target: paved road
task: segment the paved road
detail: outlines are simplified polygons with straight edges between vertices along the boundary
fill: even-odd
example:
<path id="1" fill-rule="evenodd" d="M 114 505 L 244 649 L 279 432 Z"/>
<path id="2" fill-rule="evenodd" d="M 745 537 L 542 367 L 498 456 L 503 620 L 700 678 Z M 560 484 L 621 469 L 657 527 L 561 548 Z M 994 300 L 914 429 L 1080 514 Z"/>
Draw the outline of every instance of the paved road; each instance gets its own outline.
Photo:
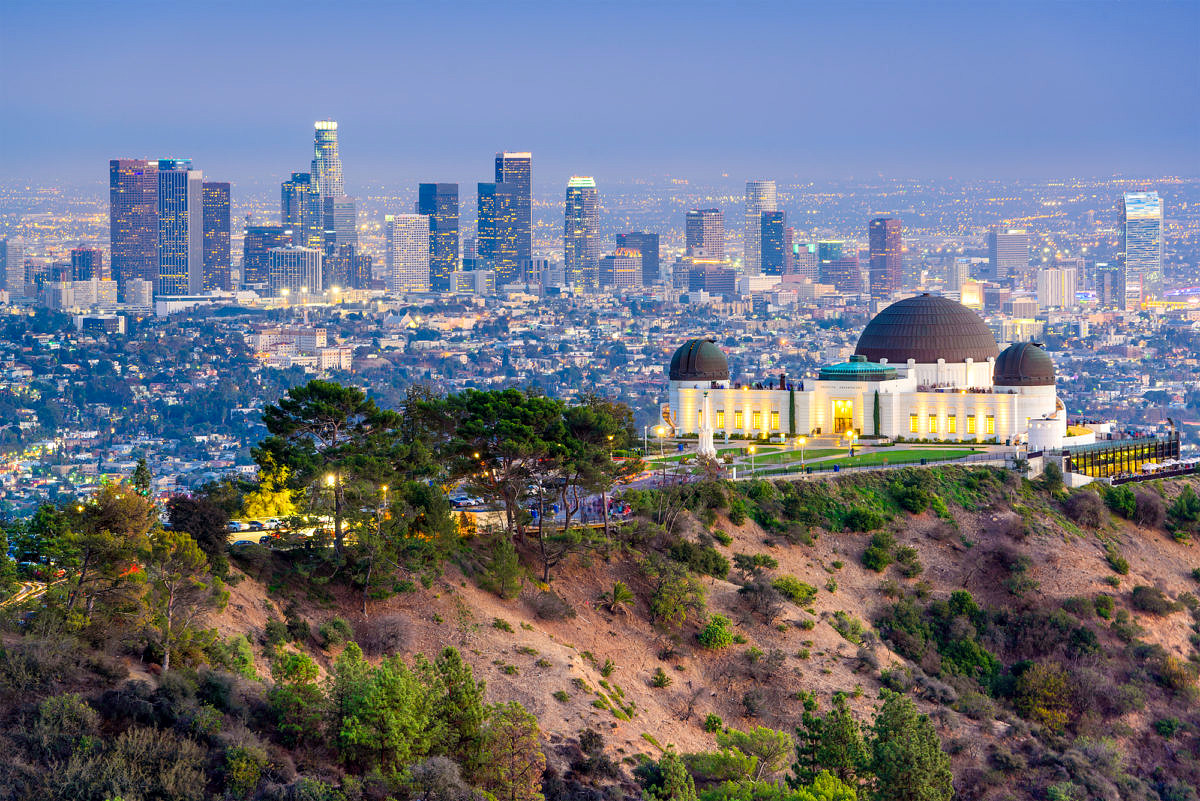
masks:
<path id="1" fill-rule="evenodd" d="M 22 582 L 17 592 L 0 603 L 0 608 L 18 605 L 26 601 L 39 597 L 46 592 L 50 585 L 42 582 Z"/>

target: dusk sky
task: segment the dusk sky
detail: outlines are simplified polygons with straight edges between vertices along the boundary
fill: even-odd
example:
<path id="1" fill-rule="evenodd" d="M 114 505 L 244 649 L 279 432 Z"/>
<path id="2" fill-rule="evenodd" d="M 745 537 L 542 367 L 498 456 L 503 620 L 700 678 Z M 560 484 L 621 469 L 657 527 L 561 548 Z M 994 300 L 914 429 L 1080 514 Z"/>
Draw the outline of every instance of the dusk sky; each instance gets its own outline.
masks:
<path id="1" fill-rule="evenodd" d="M 758 2 L 457 3 L 307 2 L 89 3 L 0 1 L 0 180 L 106 181 L 106 161 L 112 157 L 189 156 L 211 177 L 248 184 L 276 182 L 289 171 L 307 169 L 314 119 L 338 119 L 347 185 L 414 183 L 419 180 L 488 180 L 495 150 L 533 150 L 536 182 L 560 182 L 573 172 L 613 180 L 672 175 L 698 180 L 768 176 L 786 180 L 886 177 L 1052 177 L 1200 173 L 1200 2 L 1035 2 L 838 3 Z"/>

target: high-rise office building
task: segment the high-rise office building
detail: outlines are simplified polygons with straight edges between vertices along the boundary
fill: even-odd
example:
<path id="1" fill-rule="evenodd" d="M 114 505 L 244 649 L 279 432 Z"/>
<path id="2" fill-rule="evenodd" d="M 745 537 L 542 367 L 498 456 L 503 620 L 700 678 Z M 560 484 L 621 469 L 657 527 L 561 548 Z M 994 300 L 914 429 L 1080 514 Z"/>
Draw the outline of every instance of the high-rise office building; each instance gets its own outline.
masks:
<path id="1" fill-rule="evenodd" d="M 837 240 L 826 240 L 817 242 L 817 252 L 819 264 L 819 278 L 821 283 L 831 284 L 841 293 L 854 294 L 862 291 L 861 273 L 857 254 L 853 253 L 848 254 L 844 253 L 844 242 Z"/>
<path id="2" fill-rule="evenodd" d="M 888 304 L 901 286 L 903 263 L 903 250 L 901 220 L 891 217 L 879 217 L 871 220 L 869 224 L 869 278 L 871 299 L 881 304 Z"/>
<path id="3" fill-rule="evenodd" d="M 412 292 L 428 292 L 430 288 L 430 217 L 422 214 L 385 215 L 385 240 L 388 289 L 393 294 Z"/>
<path id="4" fill-rule="evenodd" d="M 520 201 L 520 193 L 515 185 L 507 183 L 479 183 L 478 188 L 477 258 L 476 265 L 479 269 L 495 270 L 497 285 L 515 282 L 521 278 L 518 260 L 518 208 Z"/>
<path id="5" fill-rule="evenodd" d="M 322 277 L 325 288 L 336 292 L 347 288 L 356 289 L 370 289 L 372 280 L 372 259 L 370 254 L 360 251 L 355 245 L 341 245 L 331 255 L 322 259 Z"/>
<path id="6" fill-rule="evenodd" d="M 232 286 L 231 274 L 230 225 L 230 184 L 226 182 L 207 182 L 203 182 L 203 230 L 204 256 L 202 288 L 207 291 L 219 290 L 228 291 Z"/>
<path id="7" fill-rule="evenodd" d="M 324 208 L 310 173 L 292 173 L 291 179 L 281 184 L 281 225 L 294 231 L 296 244 L 303 246 L 324 248 Z"/>
<path id="8" fill-rule="evenodd" d="M 659 234 L 646 232 L 630 232 L 617 235 L 616 240 L 617 247 L 636 250 L 641 254 L 641 283 L 645 286 L 651 286 L 658 283 L 661 279 L 660 268 L 660 239 Z"/>
<path id="9" fill-rule="evenodd" d="M 333 196 L 322 195 L 324 214 L 324 248 L 326 253 L 330 253 L 338 247 L 345 245 L 357 246 L 357 220 L 355 199 L 346 195 Z"/>
<path id="10" fill-rule="evenodd" d="M 724 242 L 725 238 L 723 214 L 719 209 L 700 209 L 687 212 L 685 224 L 685 243 L 687 255 L 702 255 L 710 259 L 721 260 L 725 258 Z"/>
<path id="11" fill-rule="evenodd" d="M 321 294 L 323 287 L 322 251 L 313 248 L 285 247 L 271 249 L 268 256 L 269 288 L 278 296 L 286 296 L 301 301 L 308 296 Z"/>
<path id="12" fill-rule="evenodd" d="M 193 169 L 191 159 L 160 159 L 158 163 L 158 294 L 175 296 L 199 293 L 203 286 L 204 235 L 203 172 Z"/>
<path id="13" fill-rule="evenodd" d="M 120 297 L 124 299 L 128 282 L 137 277 L 158 284 L 158 161 L 142 159 L 115 159 L 110 161 L 110 266 L 113 277 L 117 280 Z"/>
<path id="14" fill-rule="evenodd" d="M 566 191 L 564 233 L 564 260 L 565 278 L 569 286 L 592 289 L 600 285 L 597 269 L 600 255 L 599 236 L 599 204 L 598 193 L 594 179 L 590 177 L 576 176 L 569 179 Z"/>
<path id="15" fill-rule="evenodd" d="M 294 247 L 293 229 L 273 225 L 271 226 L 250 226 L 246 228 L 243 241 L 242 284 L 248 287 L 269 285 L 270 277 L 270 250 Z"/>
<path id="16" fill-rule="evenodd" d="M 614 254 L 607 255 L 598 260 L 598 280 L 599 286 L 618 290 L 633 287 L 639 285 L 642 271 L 641 260 L 641 254 L 636 250 L 624 248 L 618 248 Z"/>
<path id="17" fill-rule="evenodd" d="M 816 243 L 810 243 L 794 242 L 792 249 L 792 273 L 814 282 L 819 279 L 819 268 L 818 247 Z"/>
<path id="18" fill-rule="evenodd" d="M 105 268 L 103 251 L 98 248 L 81 246 L 71 250 L 71 281 L 109 280 L 109 273 Z"/>
<path id="19" fill-rule="evenodd" d="M 761 213 L 759 239 L 760 265 L 759 274 L 779 276 L 784 275 L 787 260 L 787 237 L 784 212 L 776 210 Z"/>
<path id="20" fill-rule="evenodd" d="M 317 193 L 324 196 L 341 196 L 345 194 L 343 174 L 338 143 L 338 125 L 336 121 L 324 120 L 314 123 L 314 156 L 310 175 Z"/>
<path id="21" fill-rule="evenodd" d="M 526 262 L 532 259 L 532 215 L 531 192 L 531 152 L 502 152 L 495 155 L 495 182 L 508 184 L 512 186 L 515 221 L 515 233 L 516 263 Z M 499 274 L 496 281 L 500 282 Z"/>
<path id="22" fill-rule="evenodd" d="M 457 270 L 459 265 L 459 188 L 457 183 L 419 183 L 416 213 L 429 216 L 430 236 L 430 274 L 429 278 L 430 290 L 437 292 L 449 292 L 453 289 L 451 274 Z"/>
<path id="23" fill-rule="evenodd" d="M 997 227 L 989 230 L 988 239 L 989 266 L 991 277 L 998 282 L 1014 286 L 1020 286 L 1024 283 L 1030 262 L 1029 247 L 1030 243 L 1028 231 L 1022 229 L 1008 229 Z"/>
<path id="24" fill-rule="evenodd" d="M 1039 269 L 1037 276 L 1037 300 L 1039 310 L 1054 309 L 1068 310 L 1076 307 L 1077 267 L 1071 266 L 1056 265 Z"/>
<path id="25" fill-rule="evenodd" d="M 0 278 L 3 282 L 3 288 L 8 292 L 10 300 L 27 298 L 33 294 L 28 289 L 26 274 L 24 240 L 20 237 L 8 237 L 0 241 Z"/>
<path id="26" fill-rule="evenodd" d="M 1097 300 L 1101 308 L 1123 310 L 1127 309 L 1127 296 L 1124 266 L 1119 262 L 1097 262 L 1094 267 L 1093 276 L 1093 282 Z"/>
<path id="27" fill-rule="evenodd" d="M 1150 290 L 1161 282 L 1163 270 L 1163 201 L 1156 191 L 1125 193 L 1120 202 L 1118 261 L 1123 267 L 1126 291 L 1126 308 L 1137 308 L 1148 295 Z"/>
<path id="28" fill-rule="evenodd" d="M 746 181 L 745 192 L 745 215 L 743 273 L 752 276 L 762 274 L 761 253 L 762 213 L 777 211 L 776 183 L 772 180 Z"/>

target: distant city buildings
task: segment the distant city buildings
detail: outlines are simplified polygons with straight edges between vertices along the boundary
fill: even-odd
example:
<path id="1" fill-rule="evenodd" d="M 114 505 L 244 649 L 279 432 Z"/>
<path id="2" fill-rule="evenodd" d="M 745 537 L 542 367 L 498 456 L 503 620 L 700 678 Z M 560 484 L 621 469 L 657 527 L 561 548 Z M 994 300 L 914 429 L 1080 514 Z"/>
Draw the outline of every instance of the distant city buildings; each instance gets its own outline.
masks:
<path id="1" fill-rule="evenodd" d="M 1077 305 L 1076 298 L 1078 273 L 1075 266 L 1056 266 L 1041 268 L 1037 275 L 1037 297 L 1039 310 L 1053 309 L 1070 310 Z"/>
<path id="2" fill-rule="evenodd" d="M 886 304 L 890 302 L 901 287 L 903 268 L 903 246 L 901 221 L 893 217 L 878 217 L 870 220 L 868 233 L 869 245 L 869 282 L 871 299 L 878 304 Z"/>
<path id="3" fill-rule="evenodd" d="M 777 194 L 775 181 L 770 180 L 746 181 L 745 194 L 745 215 L 743 273 L 750 276 L 759 275 L 762 271 L 761 238 L 763 213 L 777 211 Z"/>
<path id="4" fill-rule="evenodd" d="M 300 303 L 308 296 L 320 294 L 323 288 L 322 281 L 322 251 L 317 249 L 291 246 L 270 249 L 268 259 L 269 287 L 273 294 L 283 297 L 289 297 Z"/>
<path id="5" fill-rule="evenodd" d="M 566 192 L 564 231 L 564 265 L 566 282 L 570 285 L 587 289 L 596 288 L 603 283 L 597 272 L 599 255 L 599 200 L 595 180 L 591 177 L 575 176 L 568 181 Z"/>
<path id="6" fill-rule="evenodd" d="M 105 267 L 103 251 L 98 248 L 81 246 L 71 250 L 71 281 L 106 280 L 110 277 Z"/>
<path id="7" fill-rule="evenodd" d="M 416 212 L 429 218 L 429 289 L 435 292 L 447 292 L 453 289 L 451 276 L 459 268 L 459 239 L 460 233 L 459 188 L 457 183 L 420 183 L 418 189 Z"/>
<path id="8" fill-rule="evenodd" d="M 117 281 L 120 295 L 124 299 L 129 282 L 136 278 L 158 282 L 158 161 L 145 159 L 115 159 L 110 161 L 109 195 L 110 213 L 110 262 L 112 275 Z"/>
<path id="9" fill-rule="evenodd" d="M 685 222 L 685 255 L 701 255 L 712 259 L 725 260 L 725 236 L 723 214 L 719 209 L 712 208 L 687 211 Z"/>
<path id="10" fill-rule="evenodd" d="M 1093 269 L 1093 284 L 1099 306 L 1104 309 L 1126 310 L 1127 305 L 1125 270 L 1124 265 L 1119 262 L 1096 262 Z"/>
<path id="11" fill-rule="evenodd" d="M 1155 287 L 1161 282 L 1163 273 L 1163 202 L 1156 191 L 1125 193 L 1120 202 L 1119 241 L 1117 259 L 1123 268 L 1126 294 L 1126 306 L 1137 308 L 1146 297 L 1148 289 Z"/>
<path id="12" fill-rule="evenodd" d="M 760 216 L 759 250 L 760 254 L 760 275 L 781 276 L 785 274 L 788 251 L 788 247 L 785 222 L 785 213 L 781 211 L 763 211 Z"/>
<path id="13" fill-rule="evenodd" d="M 522 262 L 529 262 L 532 258 L 532 219 L 531 152 L 502 152 L 495 155 L 495 183 L 512 186 L 511 195 L 515 255 L 514 264 L 518 265 Z M 506 269 L 504 276 L 509 275 Z"/>
<path id="14" fill-rule="evenodd" d="M 4 282 L 3 287 L 11 299 L 23 299 L 29 297 L 27 289 L 24 240 L 20 237 L 8 237 L 0 241 L 0 279 Z"/>
<path id="15" fill-rule="evenodd" d="M 388 279 L 388 290 L 394 294 L 430 291 L 430 217 L 422 214 L 400 214 L 385 216 L 386 260 Z"/>
<path id="16" fill-rule="evenodd" d="M 296 244 L 292 229 L 281 225 L 251 226 L 246 228 L 243 240 L 242 282 L 247 287 L 266 287 L 270 281 L 270 252 L 275 249 L 291 247 Z"/>
<path id="17" fill-rule="evenodd" d="M 292 173 L 291 178 L 281 184 L 281 210 L 280 219 L 281 225 L 292 230 L 298 246 L 324 248 L 324 208 L 310 172 Z"/>
<path id="18" fill-rule="evenodd" d="M 520 187 L 514 183 L 497 182 L 493 183 L 479 183 L 477 190 L 477 261 L 482 263 L 483 268 L 495 271 L 498 285 L 517 281 L 520 275 L 519 254 L 519 228 L 520 218 L 519 207 L 522 201 Z"/>

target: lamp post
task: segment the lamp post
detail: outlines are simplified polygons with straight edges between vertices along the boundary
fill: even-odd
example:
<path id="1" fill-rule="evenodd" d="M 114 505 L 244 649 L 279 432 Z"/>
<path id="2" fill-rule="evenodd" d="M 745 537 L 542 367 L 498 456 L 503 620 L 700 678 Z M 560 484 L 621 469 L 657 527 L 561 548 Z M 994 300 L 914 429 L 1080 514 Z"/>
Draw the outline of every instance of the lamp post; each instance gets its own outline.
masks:
<path id="1" fill-rule="evenodd" d="M 754 460 L 756 449 L 756 445 L 749 445 L 748 449 L 751 459 L 751 475 L 755 471 Z"/>
<path id="2" fill-rule="evenodd" d="M 340 557 L 342 550 L 342 486 L 340 480 L 340 475 L 335 471 L 326 474 L 325 479 L 326 485 L 333 491 L 334 504 L 335 548 Z"/>
<path id="3" fill-rule="evenodd" d="M 614 437 L 611 433 L 607 437 L 609 456 L 611 462 L 613 455 L 612 445 Z"/>
<path id="4" fill-rule="evenodd" d="M 659 440 L 660 448 L 660 457 L 665 457 L 663 438 L 665 434 L 665 430 L 664 426 L 656 426 L 656 434 Z"/>
<path id="5" fill-rule="evenodd" d="M 802 436 L 797 438 L 797 443 L 801 450 L 801 469 L 804 470 L 806 437 Z"/>

